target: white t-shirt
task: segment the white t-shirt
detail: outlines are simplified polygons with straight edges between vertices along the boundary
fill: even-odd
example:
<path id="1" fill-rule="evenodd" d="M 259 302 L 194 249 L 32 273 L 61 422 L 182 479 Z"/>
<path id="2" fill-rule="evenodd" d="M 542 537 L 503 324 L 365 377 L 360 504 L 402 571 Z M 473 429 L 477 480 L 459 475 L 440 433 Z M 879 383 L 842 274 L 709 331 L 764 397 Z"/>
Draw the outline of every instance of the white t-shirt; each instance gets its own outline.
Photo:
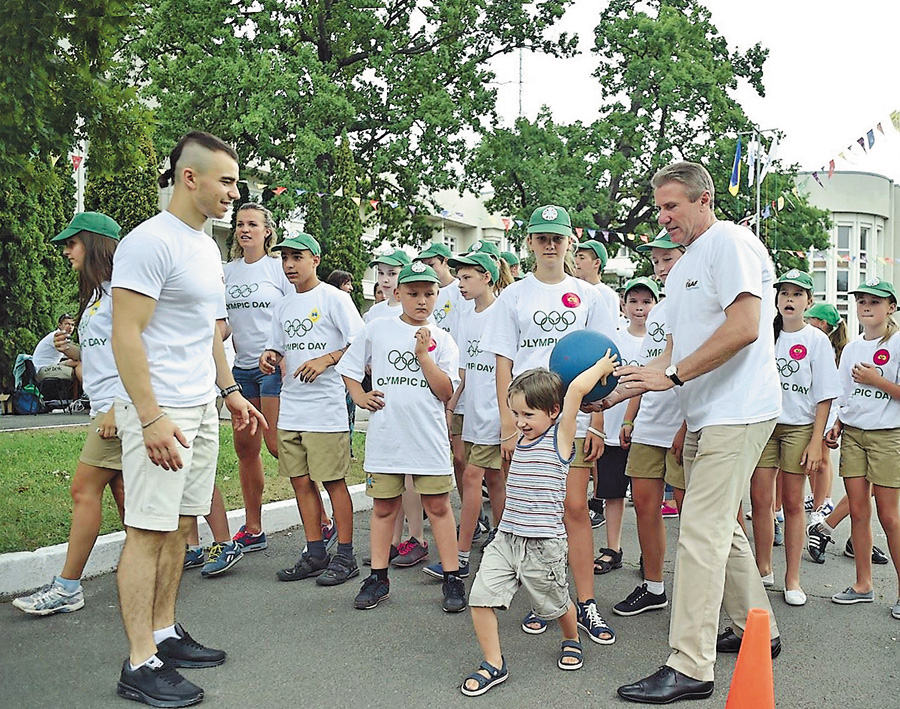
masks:
<path id="1" fill-rule="evenodd" d="M 112 347 L 112 300 L 109 280 L 101 285 L 100 298 L 87 307 L 81 317 L 78 328 L 81 351 L 83 387 L 90 401 L 92 417 L 105 412 L 112 406 L 119 384 L 119 378 Z"/>
<path id="2" fill-rule="evenodd" d="M 834 351 L 826 334 L 812 326 L 807 324 L 798 331 L 791 333 L 782 331 L 775 345 L 776 362 L 780 376 L 782 392 L 782 413 L 778 420 L 779 424 L 802 425 L 814 423 L 817 405 L 821 401 L 838 397 L 842 393 L 834 358 Z"/>
<path id="3" fill-rule="evenodd" d="M 774 268 L 765 248 L 749 229 L 719 220 L 688 246 L 685 253 L 672 268 L 667 279 L 668 310 L 666 332 L 673 335 L 672 363 L 676 364 L 697 350 L 726 320 L 724 311 L 744 292 L 761 299 L 761 308 L 757 339 L 719 367 L 683 384 L 678 394 L 689 430 L 695 432 L 709 425 L 747 424 L 775 419 L 781 414 L 781 389 L 775 361 L 772 325 L 775 314 L 775 300 L 773 296 Z"/>
<path id="4" fill-rule="evenodd" d="M 595 286 L 603 302 L 609 310 L 611 318 L 613 322 L 618 322 L 621 314 L 620 303 L 620 298 L 616 291 L 606 284 L 600 281 Z"/>
<path id="5" fill-rule="evenodd" d="M 678 387 L 661 392 L 646 392 L 641 397 L 641 401 L 632 436 L 632 442 L 653 446 L 670 448 L 683 421 L 683 416 L 678 399 Z M 664 299 L 653 307 L 646 320 L 646 332 L 638 358 L 639 364 L 643 365 L 662 354 L 666 346 L 665 324 L 668 299 Z"/>
<path id="6" fill-rule="evenodd" d="M 36 346 L 32 356 L 32 363 L 37 370 L 43 367 L 55 365 L 66 359 L 65 355 L 56 349 L 54 345 L 54 337 L 59 330 L 55 329 L 42 338 Z"/>
<path id="7" fill-rule="evenodd" d="M 493 305 L 479 313 L 474 310 L 465 316 L 460 333 L 460 368 L 465 371 L 466 382 L 464 393 L 468 392 L 466 412 L 463 425 L 462 440 L 481 445 L 499 445 L 500 427 L 496 386 L 496 355 L 481 349 L 480 344 L 489 319 L 489 314 Z"/>
<path id="8" fill-rule="evenodd" d="M 512 373 L 513 377 L 529 369 L 549 366 L 550 355 L 556 342 L 566 334 L 586 329 L 598 331 L 612 338 L 617 328 L 595 287 L 582 280 L 567 275 L 559 284 L 546 284 L 534 277 L 516 282 L 504 289 L 489 311 L 491 315 L 480 345 L 482 349 L 513 360 Z M 576 436 L 582 439 L 586 434 L 590 419 L 590 415 L 579 413 Z"/>
<path id="9" fill-rule="evenodd" d="M 640 356 L 644 338 L 630 334 L 627 330 L 619 330 L 613 338 L 619 350 L 619 366 L 637 366 L 641 364 Z M 620 446 L 619 436 L 627 407 L 630 400 L 625 400 L 604 411 L 604 431 L 606 435 L 606 446 Z"/>
<path id="10" fill-rule="evenodd" d="M 440 290 L 434 314 L 435 323 L 449 333 L 458 347 L 462 356 L 463 345 L 462 340 L 463 336 L 461 330 L 466 320 L 474 311 L 475 305 L 474 300 L 466 300 L 460 293 L 458 280 L 455 280 Z M 465 390 L 457 402 L 453 414 L 465 415 L 467 395 Z M 438 321 L 439 313 L 443 313 L 443 321 Z"/>
<path id="11" fill-rule="evenodd" d="M 192 407 L 208 403 L 216 398 L 215 382 L 216 374 L 212 348 L 216 320 L 225 317 L 225 284 L 219 250 L 214 240 L 204 232 L 195 230 L 166 210 L 139 225 L 119 244 L 114 257 L 112 288 L 124 288 L 157 300 L 153 316 L 141 337 L 148 361 L 152 388 L 159 405 L 171 407 Z M 124 387 L 120 384 L 116 396 L 131 401 Z"/>
<path id="12" fill-rule="evenodd" d="M 839 369 L 839 377 L 842 389 L 838 402 L 841 406 L 838 417 L 843 424 L 866 430 L 892 429 L 900 427 L 900 401 L 894 399 L 877 387 L 860 384 L 853 381 L 851 374 L 853 366 L 863 362 L 873 364 L 878 367 L 885 378 L 892 383 L 900 383 L 900 336 L 895 335 L 882 345 L 880 339 L 866 340 L 861 337 L 847 344 L 842 352 Z"/>
<path id="13" fill-rule="evenodd" d="M 398 303 L 394 306 L 388 306 L 388 299 L 375 304 L 368 309 L 363 316 L 364 323 L 367 324 L 376 319 L 387 317 L 399 317 L 402 313 L 402 306 Z"/>
<path id="14" fill-rule="evenodd" d="M 444 403 L 433 394 L 414 354 L 418 327 L 407 324 L 398 317 L 369 322 L 352 344 L 336 367 L 338 373 L 357 381 L 362 381 L 366 366 L 370 365 L 373 390 L 384 392 L 384 408 L 370 414 L 366 442 L 364 469 L 367 473 L 403 473 L 421 475 L 449 475 L 451 471 L 451 458 Z M 430 353 L 437 366 L 450 377 L 454 390 L 459 384 L 459 355 L 456 345 L 448 333 L 433 325 L 429 329 L 435 347 Z"/>
<path id="15" fill-rule="evenodd" d="M 235 352 L 235 366 L 241 369 L 253 369 L 257 367 L 271 328 L 273 304 L 285 296 L 296 291 L 284 274 L 280 258 L 264 257 L 249 265 L 243 258 L 227 263 L 224 267 L 226 288 L 225 293 L 226 311 L 233 331 L 232 336 Z"/>
<path id="16" fill-rule="evenodd" d="M 269 338 L 264 347 L 284 355 L 286 375 L 282 387 L 277 428 L 282 430 L 310 432 L 337 432 L 350 431 L 346 403 L 346 391 L 341 377 L 331 365 L 312 382 L 308 383 L 293 375 L 301 365 L 310 360 L 346 347 L 362 330 L 363 324 L 350 295 L 326 283 L 319 283 L 316 287 L 304 293 L 292 292 L 273 304 Z"/>

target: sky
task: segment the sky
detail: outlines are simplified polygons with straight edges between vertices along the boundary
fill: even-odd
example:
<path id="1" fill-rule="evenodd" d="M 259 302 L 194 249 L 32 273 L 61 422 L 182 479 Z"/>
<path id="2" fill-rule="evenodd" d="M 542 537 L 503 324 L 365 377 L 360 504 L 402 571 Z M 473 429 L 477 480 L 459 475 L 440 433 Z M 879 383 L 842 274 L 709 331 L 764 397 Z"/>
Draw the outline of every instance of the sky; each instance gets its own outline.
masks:
<path id="1" fill-rule="evenodd" d="M 746 85 L 740 86 L 735 95 L 751 119 L 762 129 L 778 129 L 786 134 L 778 152 L 786 163 L 798 163 L 801 170 L 818 170 L 834 158 L 837 170 L 875 172 L 900 182 L 900 134 L 892 126 L 889 113 L 900 109 L 900 82 L 897 78 L 897 33 L 900 5 L 896 0 L 858 0 L 852 2 L 801 0 L 754 0 L 748 3 L 731 0 L 705 0 L 714 24 L 732 49 L 745 50 L 759 41 L 770 50 L 762 75 L 767 95 L 762 98 Z M 549 106 L 556 122 L 593 121 L 599 104 L 599 93 L 591 73 L 595 65 L 590 49 L 593 45 L 593 29 L 607 0 L 576 0 L 558 26 L 559 30 L 579 34 L 581 55 L 565 61 L 531 53 L 523 53 L 523 114 L 533 120 L 543 103 Z M 519 88 L 519 60 L 517 55 L 496 59 L 499 112 L 508 126 L 518 114 Z M 881 122 L 885 135 L 875 130 L 876 143 L 869 153 L 863 153 L 856 141 Z M 850 145 L 855 146 L 848 163 L 837 156 Z"/>

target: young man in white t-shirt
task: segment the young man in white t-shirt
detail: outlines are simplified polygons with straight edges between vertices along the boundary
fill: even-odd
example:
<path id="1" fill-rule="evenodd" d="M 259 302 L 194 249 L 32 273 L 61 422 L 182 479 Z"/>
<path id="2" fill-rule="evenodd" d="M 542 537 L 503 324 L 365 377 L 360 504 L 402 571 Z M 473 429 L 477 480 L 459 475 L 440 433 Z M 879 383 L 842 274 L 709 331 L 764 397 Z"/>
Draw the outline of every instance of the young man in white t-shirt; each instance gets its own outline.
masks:
<path id="1" fill-rule="evenodd" d="M 604 245 L 599 241 L 591 239 L 576 244 L 576 249 L 574 257 L 574 276 L 593 285 L 598 291 L 614 322 L 619 322 L 620 314 L 620 299 L 618 293 L 600 279 L 608 260 L 608 253 Z"/>
<path id="2" fill-rule="evenodd" d="M 70 380 L 74 377 L 81 379 L 81 363 L 66 356 L 64 349 L 71 340 L 71 335 L 75 328 L 75 320 L 67 313 L 58 318 L 58 327 L 43 337 L 36 346 L 31 359 L 33 365 L 35 369 L 35 381 L 39 383 L 46 379 L 54 378 Z"/>
<path id="3" fill-rule="evenodd" d="M 392 536 L 408 474 L 412 477 L 415 490 L 420 494 L 433 531 L 443 570 L 443 611 L 462 612 L 466 605 L 464 581 L 459 577 L 454 515 L 448 499 L 452 484 L 449 446 L 444 409 L 459 382 L 458 349 L 449 334 L 429 324 L 437 296 L 439 280 L 432 269 L 419 261 L 402 268 L 395 296 L 402 304 L 402 316 L 370 322 L 350 346 L 337 368 L 356 404 L 372 412 L 366 439 L 365 465 L 367 494 L 374 499 L 371 527 L 371 575 L 367 578 L 355 600 L 356 609 L 371 609 L 389 597 L 388 563 Z M 373 390 L 365 393 L 360 385 L 368 366 L 371 370 Z"/>
<path id="4" fill-rule="evenodd" d="M 289 478 L 295 493 L 308 546 L 295 565 L 277 572 L 280 581 L 294 581 L 317 576 L 317 585 L 336 586 L 359 574 L 352 544 L 353 509 L 346 482 L 350 469 L 350 435 L 343 381 L 334 368 L 353 339 L 362 329 L 363 323 L 349 294 L 319 281 L 316 273 L 321 253 L 320 244 L 311 236 L 298 232 L 274 247 L 281 252 L 283 271 L 297 292 L 285 296 L 274 305 L 269 339 L 259 361 L 260 370 L 265 374 L 274 372 L 283 359 L 286 367 L 277 426 L 279 472 Z M 338 537 L 337 553 L 332 557 L 327 553 L 322 533 L 318 482 L 323 484 L 331 500 Z"/>
<path id="5" fill-rule="evenodd" d="M 228 365 L 216 321 L 224 309 L 224 279 L 218 247 L 202 230 L 208 218 L 223 218 L 239 195 L 236 152 L 213 135 L 194 131 L 184 136 L 170 155 L 170 168 L 159 179 L 163 187 L 174 181 L 173 195 L 167 210 L 137 226 L 116 250 L 112 281 L 113 313 L 112 345 L 122 384 L 114 405 L 122 445 L 126 539 L 118 569 L 119 596 L 131 654 L 123 666 L 117 690 L 121 697 L 159 706 L 185 706 L 202 701 L 204 691 L 178 674 L 176 667 L 208 667 L 224 663 L 226 653 L 197 644 L 175 619 L 175 603 L 183 566 L 185 542 L 195 517 L 210 512 L 219 440 L 216 386 L 230 411 L 235 430 L 267 425 L 262 415 L 243 398 Z"/>

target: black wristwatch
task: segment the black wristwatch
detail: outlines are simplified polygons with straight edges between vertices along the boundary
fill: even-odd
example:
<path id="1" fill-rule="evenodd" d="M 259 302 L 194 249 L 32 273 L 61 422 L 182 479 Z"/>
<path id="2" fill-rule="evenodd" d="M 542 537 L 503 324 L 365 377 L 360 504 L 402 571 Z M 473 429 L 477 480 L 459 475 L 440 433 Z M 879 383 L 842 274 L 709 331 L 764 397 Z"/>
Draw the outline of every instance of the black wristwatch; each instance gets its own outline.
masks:
<path id="1" fill-rule="evenodd" d="M 665 369 L 665 375 L 677 386 L 683 385 L 683 381 L 677 376 L 677 366 L 673 364 Z"/>
<path id="2" fill-rule="evenodd" d="M 240 384 L 236 383 L 230 386 L 229 386 L 224 389 L 220 390 L 220 395 L 223 399 L 232 393 L 237 392 L 242 392 L 242 388 Z"/>

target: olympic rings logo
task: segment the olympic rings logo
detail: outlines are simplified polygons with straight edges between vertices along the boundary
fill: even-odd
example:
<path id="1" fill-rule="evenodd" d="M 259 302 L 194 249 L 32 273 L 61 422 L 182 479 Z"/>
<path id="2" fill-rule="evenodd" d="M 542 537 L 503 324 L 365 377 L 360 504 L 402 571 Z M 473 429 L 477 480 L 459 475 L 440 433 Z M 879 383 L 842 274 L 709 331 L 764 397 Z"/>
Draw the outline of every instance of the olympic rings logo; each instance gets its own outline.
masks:
<path id="1" fill-rule="evenodd" d="M 301 319 L 286 320 L 283 327 L 286 334 L 290 337 L 298 336 L 303 337 L 313 328 L 313 322 L 308 318 Z"/>
<path id="2" fill-rule="evenodd" d="M 408 351 L 402 352 L 395 350 L 391 350 L 388 355 L 388 362 L 398 371 L 408 370 L 411 372 L 416 372 L 420 371 L 420 365 L 414 353 Z"/>
<path id="3" fill-rule="evenodd" d="M 467 353 L 470 358 L 474 358 L 478 356 L 482 351 L 480 348 L 480 340 L 469 340 L 468 342 Z"/>
<path id="4" fill-rule="evenodd" d="M 249 296 L 258 290 L 259 286 L 255 283 L 251 284 L 233 285 L 228 289 L 228 293 L 231 298 L 244 298 Z"/>
<path id="5" fill-rule="evenodd" d="M 572 311 L 568 311 L 561 313 L 554 311 L 546 312 L 538 311 L 533 314 L 533 322 L 546 332 L 554 330 L 558 332 L 564 332 L 575 322 L 576 316 Z"/>
<path id="6" fill-rule="evenodd" d="M 447 313 L 443 307 L 433 310 L 433 315 L 436 324 L 440 325 L 446 317 Z"/>
<path id="7" fill-rule="evenodd" d="M 780 373 L 783 377 L 789 377 L 798 372 L 800 367 L 799 363 L 795 360 L 788 360 L 779 356 L 776 361 L 777 366 Z"/>
<path id="8" fill-rule="evenodd" d="M 659 323 L 653 323 L 653 325 L 649 328 L 647 332 L 651 337 L 654 342 L 661 342 L 665 340 L 665 334 L 663 326 Z"/>

